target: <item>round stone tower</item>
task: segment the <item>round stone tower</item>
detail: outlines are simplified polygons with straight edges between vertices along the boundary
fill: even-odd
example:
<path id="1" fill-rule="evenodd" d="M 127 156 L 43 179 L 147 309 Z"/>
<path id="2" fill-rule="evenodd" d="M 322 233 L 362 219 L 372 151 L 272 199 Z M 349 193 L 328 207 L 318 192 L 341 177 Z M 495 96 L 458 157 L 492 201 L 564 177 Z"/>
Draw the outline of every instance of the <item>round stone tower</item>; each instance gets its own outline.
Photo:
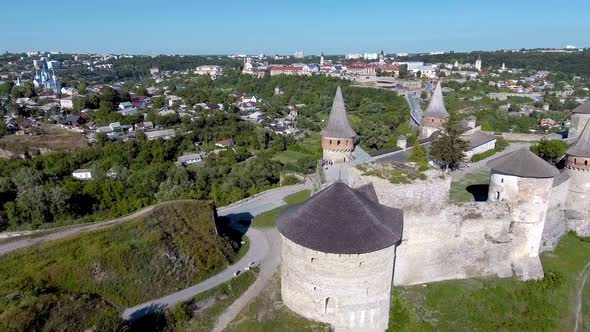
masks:
<path id="1" fill-rule="evenodd" d="M 554 167 L 536 155 L 527 148 L 523 148 L 491 160 L 487 164 L 491 169 L 490 185 L 488 195 L 488 201 L 506 201 L 511 208 L 511 215 L 512 221 L 510 230 L 512 234 L 515 247 L 514 253 L 516 257 L 538 257 L 539 248 L 552 189 L 554 176 L 559 175 L 559 171 Z"/>
<path id="2" fill-rule="evenodd" d="M 307 318 L 331 324 L 336 331 L 385 331 L 389 323 L 390 300 L 396 247 L 402 240 L 403 211 L 379 204 L 372 185 L 355 190 L 340 182 L 336 182 L 300 205 L 289 208 L 277 218 L 277 227 L 282 236 L 281 292 L 283 301 L 290 309 Z"/>
<path id="3" fill-rule="evenodd" d="M 572 114 L 570 126 L 568 133 L 568 138 L 574 138 L 579 136 L 586 125 L 590 119 L 590 102 L 586 102 L 588 103 L 583 104 L 572 110 Z"/>
<path id="4" fill-rule="evenodd" d="M 444 98 L 442 92 L 441 82 L 439 81 L 433 93 L 428 106 L 421 118 L 420 133 L 420 137 L 423 139 L 428 138 L 435 132 L 441 130 L 446 123 L 449 115 L 444 104 Z"/>
<path id="5" fill-rule="evenodd" d="M 356 133 L 349 124 L 342 94 L 340 86 L 338 87 L 334 97 L 332 107 L 327 126 L 321 133 L 322 139 L 323 159 L 329 160 L 335 163 L 340 163 L 348 161 L 351 159 L 354 148 L 354 140 L 356 136 Z"/>
<path id="6" fill-rule="evenodd" d="M 590 122 L 587 122 L 585 126 L 582 130 L 577 141 L 568 150 L 566 154 L 566 168 L 571 178 L 569 188 L 568 196 L 566 202 L 566 209 L 582 213 L 583 217 L 587 216 L 590 212 Z"/>

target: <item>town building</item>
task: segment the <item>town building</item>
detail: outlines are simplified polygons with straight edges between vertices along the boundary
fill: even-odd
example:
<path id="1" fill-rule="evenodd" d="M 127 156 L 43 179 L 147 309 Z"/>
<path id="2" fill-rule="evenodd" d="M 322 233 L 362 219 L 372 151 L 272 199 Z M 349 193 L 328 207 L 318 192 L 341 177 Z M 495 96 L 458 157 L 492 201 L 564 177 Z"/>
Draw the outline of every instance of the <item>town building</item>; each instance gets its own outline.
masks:
<path id="1" fill-rule="evenodd" d="M 355 145 L 354 139 L 357 135 L 348 122 L 347 114 L 343 97 L 340 86 L 338 87 L 334 97 L 332 107 L 327 126 L 321 131 L 323 154 L 323 159 L 338 163 L 350 161 Z"/>
<path id="2" fill-rule="evenodd" d="M 190 154 L 185 154 L 177 158 L 177 164 L 180 165 L 187 165 L 194 164 L 202 162 L 203 158 L 201 154 L 197 153 L 188 153 Z"/>
<path id="3" fill-rule="evenodd" d="M 160 130 L 145 132 L 145 135 L 148 140 L 152 140 L 161 139 L 159 138 L 166 140 L 176 136 L 175 130 L 171 129 L 166 129 L 164 130 Z"/>
<path id="4" fill-rule="evenodd" d="M 481 56 L 478 56 L 478 57 L 475 63 L 474 67 L 477 71 L 481 71 L 482 69 L 482 63 Z"/>
<path id="5" fill-rule="evenodd" d="M 356 189 L 351 188 L 342 182 L 336 182 L 313 196 L 304 203 L 285 210 L 277 219 L 277 228 L 282 238 L 281 293 L 284 304 L 295 312 L 307 318 L 331 324 L 335 331 L 383 331 L 388 329 L 393 271 L 397 245 L 401 242 L 404 218 L 402 210 L 381 205 L 371 185 Z"/>
<path id="6" fill-rule="evenodd" d="M 212 77 L 212 78 L 216 78 L 222 75 L 223 73 L 223 69 L 221 66 L 215 65 L 202 65 L 198 67 L 194 70 L 194 74 L 199 75 L 208 75 Z"/>
<path id="7" fill-rule="evenodd" d="M 79 180 L 88 180 L 92 179 L 92 170 L 90 169 L 76 169 L 72 174 L 73 177 Z"/>

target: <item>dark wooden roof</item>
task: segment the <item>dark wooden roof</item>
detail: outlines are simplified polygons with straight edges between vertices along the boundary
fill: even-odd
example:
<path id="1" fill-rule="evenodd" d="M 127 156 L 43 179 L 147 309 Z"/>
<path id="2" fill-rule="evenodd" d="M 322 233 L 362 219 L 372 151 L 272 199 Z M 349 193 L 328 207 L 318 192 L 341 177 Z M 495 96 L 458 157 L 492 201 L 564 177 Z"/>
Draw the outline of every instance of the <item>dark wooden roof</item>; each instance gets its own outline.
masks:
<path id="1" fill-rule="evenodd" d="M 403 223 L 403 211 L 382 205 L 377 202 L 372 186 L 365 187 L 360 190 L 355 190 L 338 181 L 320 192 L 301 204 L 287 208 L 277 219 L 277 227 L 280 233 L 290 240 L 304 247 L 326 253 L 341 254 L 360 254 L 380 250 L 401 242 Z"/>
<path id="2" fill-rule="evenodd" d="M 567 151 L 567 155 L 579 157 L 590 158 L 590 122 L 587 122 L 584 128 L 579 136 L 577 140 Z"/>
<path id="3" fill-rule="evenodd" d="M 579 113 L 590 114 L 590 102 L 585 102 L 576 108 L 572 110 L 572 113 Z"/>
<path id="4" fill-rule="evenodd" d="M 329 117 L 328 124 L 324 130 L 322 130 L 321 135 L 325 137 L 340 138 L 351 138 L 356 137 L 356 132 L 353 130 L 348 121 L 347 114 L 343 97 L 340 86 L 338 87 L 335 94 L 333 101 L 331 112 Z"/>
<path id="5" fill-rule="evenodd" d="M 537 178 L 552 178 L 558 176 L 559 172 L 556 167 L 555 167 L 533 153 L 527 148 L 523 148 L 488 161 L 487 164 L 493 170 L 504 174 L 522 177 Z"/>

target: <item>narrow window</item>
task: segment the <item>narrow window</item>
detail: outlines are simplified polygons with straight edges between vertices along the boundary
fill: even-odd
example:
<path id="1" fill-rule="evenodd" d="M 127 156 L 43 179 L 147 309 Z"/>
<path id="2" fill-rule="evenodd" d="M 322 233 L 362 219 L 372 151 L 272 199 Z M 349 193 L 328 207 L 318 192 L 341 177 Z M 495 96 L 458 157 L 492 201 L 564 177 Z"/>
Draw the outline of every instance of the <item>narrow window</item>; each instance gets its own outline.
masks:
<path id="1" fill-rule="evenodd" d="M 574 158 L 574 164 L 577 164 L 577 158 Z"/>
<path id="2" fill-rule="evenodd" d="M 503 177 L 501 180 L 501 183 L 505 182 L 504 181 Z"/>
<path id="3" fill-rule="evenodd" d="M 312 264 L 315 260 L 315 258 L 311 258 L 310 261 Z"/>
<path id="4" fill-rule="evenodd" d="M 331 305 L 331 301 L 330 297 L 327 297 L 325 300 L 325 314 L 326 314 L 328 310 L 328 306 Z"/>
<path id="5" fill-rule="evenodd" d="M 500 200 L 500 193 L 498 190 L 496 194 L 496 199 L 499 200 Z"/>
<path id="6" fill-rule="evenodd" d="M 337 143 L 338 147 L 340 144 L 340 140 L 338 140 Z"/>
<path id="7" fill-rule="evenodd" d="M 588 162 L 586 159 L 584 162 L 585 167 L 586 166 L 588 166 Z"/>
<path id="8" fill-rule="evenodd" d="M 332 140 L 329 140 L 329 144 L 331 145 L 332 144 Z"/>

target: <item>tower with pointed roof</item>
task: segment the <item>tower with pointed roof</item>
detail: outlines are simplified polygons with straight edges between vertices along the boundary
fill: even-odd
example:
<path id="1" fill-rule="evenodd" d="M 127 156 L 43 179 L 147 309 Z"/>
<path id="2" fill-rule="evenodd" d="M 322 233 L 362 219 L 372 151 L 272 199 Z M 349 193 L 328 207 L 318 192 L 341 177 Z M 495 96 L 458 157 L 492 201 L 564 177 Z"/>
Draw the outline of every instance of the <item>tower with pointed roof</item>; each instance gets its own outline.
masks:
<path id="1" fill-rule="evenodd" d="M 379 65 L 381 66 L 385 65 L 385 57 L 384 52 L 382 49 L 379 55 Z"/>
<path id="2" fill-rule="evenodd" d="M 354 141 L 357 135 L 348 122 L 347 114 L 343 97 L 340 86 L 338 87 L 335 94 L 327 126 L 321 131 L 323 154 L 323 159 L 331 161 L 335 163 L 341 163 L 350 161 L 355 145 Z"/>
<path id="3" fill-rule="evenodd" d="M 510 234 L 519 241 L 514 244 L 514 249 L 511 253 L 517 275 L 523 279 L 534 279 L 543 277 L 543 271 L 538 255 L 553 187 L 553 179 L 560 174 L 556 168 L 533 153 L 527 148 L 523 148 L 491 160 L 487 164 L 491 169 L 490 182 L 488 194 L 488 202 L 505 202 L 510 208 L 511 214 Z"/>
<path id="4" fill-rule="evenodd" d="M 430 137 L 434 132 L 441 130 L 446 123 L 449 116 L 444 103 L 444 98 L 442 92 L 441 82 L 439 81 L 432 95 L 428 106 L 421 118 L 420 135 L 422 139 Z"/>
<path id="5" fill-rule="evenodd" d="M 590 101 L 583 104 L 572 110 L 572 114 L 570 127 L 568 133 L 568 138 L 574 138 L 578 136 L 589 121 L 590 119 Z"/>
<path id="6" fill-rule="evenodd" d="M 404 218 L 402 210 L 380 204 L 373 186 L 369 185 L 354 189 L 339 181 L 317 193 L 304 203 L 285 209 L 277 219 L 277 228 L 282 237 L 281 292 L 284 304 L 292 310 L 307 318 L 331 324 L 335 331 L 385 331 L 388 327 L 396 247 L 401 242 Z"/>
<path id="7" fill-rule="evenodd" d="M 322 66 L 325 64 L 324 60 L 325 62 L 324 58 L 324 54 L 322 51 L 320 58 L 320 66 Z"/>
<path id="8" fill-rule="evenodd" d="M 481 71 L 482 69 L 482 63 L 481 56 L 478 56 L 478 57 L 475 63 L 475 68 L 477 71 Z"/>
<path id="9" fill-rule="evenodd" d="M 570 182 L 568 196 L 566 202 L 566 209 L 573 210 L 590 212 L 590 122 L 587 122 L 585 126 L 582 130 L 577 141 L 566 151 L 566 168 L 570 176 Z"/>

